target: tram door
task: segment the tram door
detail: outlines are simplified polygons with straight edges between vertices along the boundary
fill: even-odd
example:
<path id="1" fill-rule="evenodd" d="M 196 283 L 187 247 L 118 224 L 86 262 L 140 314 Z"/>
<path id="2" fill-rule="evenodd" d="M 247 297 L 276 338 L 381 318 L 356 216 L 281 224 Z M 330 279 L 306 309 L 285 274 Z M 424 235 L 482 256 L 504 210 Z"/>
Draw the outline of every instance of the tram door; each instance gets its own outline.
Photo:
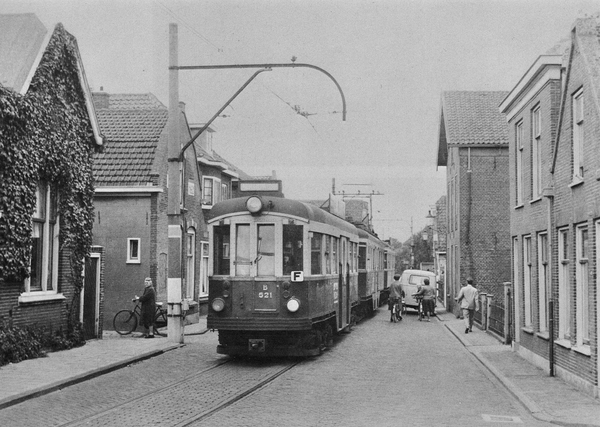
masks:
<path id="1" fill-rule="evenodd" d="M 338 329 L 342 329 L 344 327 L 344 323 L 345 315 L 344 311 L 345 306 L 344 301 L 345 296 L 344 293 L 343 275 L 341 271 L 341 264 L 338 276 Z"/>

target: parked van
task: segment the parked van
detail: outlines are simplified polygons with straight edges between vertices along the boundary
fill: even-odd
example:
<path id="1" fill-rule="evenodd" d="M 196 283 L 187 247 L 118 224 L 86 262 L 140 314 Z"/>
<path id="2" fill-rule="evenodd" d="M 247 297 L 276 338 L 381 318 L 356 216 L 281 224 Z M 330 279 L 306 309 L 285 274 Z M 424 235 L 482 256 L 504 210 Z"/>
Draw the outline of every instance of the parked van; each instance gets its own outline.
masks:
<path id="1" fill-rule="evenodd" d="M 436 286 L 436 277 L 433 272 L 422 270 L 404 270 L 401 276 L 400 280 L 405 296 L 404 305 L 414 309 L 418 309 L 418 303 L 412 295 L 418 291 L 418 287 L 424 284 L 424 279 L 429 279 L 430 284 L 435 290 Z M 437 304 L 437 297 L 436 299 L 436 306 Z"/>

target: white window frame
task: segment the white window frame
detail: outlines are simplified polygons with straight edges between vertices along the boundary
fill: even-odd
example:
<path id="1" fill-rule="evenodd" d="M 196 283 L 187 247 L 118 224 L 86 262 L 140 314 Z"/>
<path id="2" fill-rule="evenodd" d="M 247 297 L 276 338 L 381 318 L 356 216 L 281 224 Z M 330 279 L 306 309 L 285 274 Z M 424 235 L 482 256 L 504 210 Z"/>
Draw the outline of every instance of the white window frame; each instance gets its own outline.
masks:
<path id="1" fill-rule="evenodd" d="M 221 200 L 227 200 L 231 198 L 229 188 L 229 183 L 225 182 L 221 182 Z"/>
<path id="2" fill-rule="evenodd" d="M 590 253 L 589 240 L 589 233 L 587 225 L 581 225 L 576 227 L 576 323 L 576 344 L 579 348 L 584 346 L 589 347 L 590 340 L 589 333 L 589 306 L 588 302 L 589 298 L 589 257 Z M 586 236 L 587 244 L 585 244 L 584 235 Z"/>
<path id="3" fill-rule="evenodd" d="M 542 178 L 541 133 L 541 109 L 539 105 L 532 111 L 532 126 L 533 130 L 532 149 L 532 194 L 534 199 L 538 199 L 541 195 L 542 187 Z"/>
<path id="4" fill-rule="evenodd" d="M 512 255 L 513 257 L 513 279 L 514 299 L 513 306 L 515 309 L 514 317 L 515 321 L 515 342 L 520 342 L 520 327 L 521 323 L 520 318 L 521 307 L 520 302 L 520 291 L 521 287 L 520 268 L 520 259 L 519 248 L 520 250 L 519 242 L 517 237 L 513 237 L 512 247 L 513 251 Z"/>
<path id="5" fill-rule="evenodd" d="M 127 238 L 127 259 L 126 263 L 129 264 L 141 264 L 141 239 L 139 238 Z M 132 256 L 132 244 L 137 241 L 137 257 Z"/>
<path id="6" fill-rule="evenodd" d="M 549 285 L 548 280 L 548 235 L 546 232 L 538 233 L 538 288 L 539 332 L 544 333 L 548 333 L 548 314 L 547 310 L 548 304 Z"/>
<path id="7" fill-rule="evenodd" d="M 59 235 L 60 221 L 58 209 L 59 194 L 57 189 L 53 195 L 51 185 L 44 183 L 37 185 L 36 196 L 36 204 L 32 218 L 32 223 L 36 223 L 41 224 L 41 252 L 40 273 L 41 277 L 40 282 L 41 289 L 31 289 L 31 277 L 27 277 L 24 281 L 24 291 L 19 297 L 19 302 L 32 302 L 40 300 L 59 299 L 65 298 L 58 290 L 59 246 Z M 55 209 L 54 219 L 52 219 L 52 209 L 53 205 Z M 35 226 L 32 224 L 32 232 L 33 230 Z M 29 270 L 31 273 L 31 265 Z"/>
<path id="8" fill-rule="evenodd" d="M 523 205 L 523 167 L 524 145 L 523 147 L 524 131 L 523 122 L 521 119 L 516 125 L 515 131 L 516 163 L 516 205 L 519 206 Z"/>
<path id="9" fill-rule="evenodd" d="M 571 336 L 571 330 L 570 326 L 571 318 L 570 276 L 569 271 L 570 267 L 569 250 L 569 228 L 558 229 L 558 273 L 559 301 L 558 336 L 559 340 L 564 340 L 570 342 Z"/>
<path id="10" fill-rule="evenodd" d="M 210 255 L 209 246 L 209 242 L 205 241 L 201 241 L 201 255 L 200 276 L 200 280 L 199 299 L 207 298 L 209 289 L 209 253 Z"/>
<path id="11" fill-rule="evenodd" d="M 572 111 L 573 133 L 573 141 L 572 145 L 573 157 L 573 181 L 577 182 L 582 180 L 584 175 L 584 118 L 583 87 L 573 94 L 572 99 Z"/>
<path id="12" fill-rule="evenodd" d="M 196 234 L 194 228 L 188 228 L 186 235 L 186 297 L 190 299 L 194 299 L 195 291 L 195 277 L 196 245 Z"/>
<path id="13" fill-rule="evenodd" d="M 202 208 L 209 208 L 221 200 L 221 179 L 215 177 L 205 176 L 204 175 L 202 183 Z M 207 199 L 206 192 L 207 185 L 206 184 L 207 181 L 211 181 L 211 193 L 210 199 Z"/>
<path id="14" fill-rule="evenodd" d="M 531 291 L 532 277 L 532 262 L 531 258 L 532 244 L 530 235 L 523 236 L 523 272 L 524 308 L 524 324 L 525 328 L 532 328 L 533 324 Z"/>

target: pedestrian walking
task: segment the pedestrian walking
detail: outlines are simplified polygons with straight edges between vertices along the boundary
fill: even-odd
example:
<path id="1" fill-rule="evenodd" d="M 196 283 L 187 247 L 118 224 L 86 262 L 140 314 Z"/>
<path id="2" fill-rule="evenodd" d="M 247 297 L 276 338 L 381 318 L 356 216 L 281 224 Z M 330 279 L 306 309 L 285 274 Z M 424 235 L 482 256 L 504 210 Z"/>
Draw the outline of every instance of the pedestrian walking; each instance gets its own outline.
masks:
<path id="1" fill-rule="evenodd" d="M 149 277 L 145 279 L 145 286 L 143 295 L 141 297 L 135 296 L 134 301 L 138 300 L 142 303 L 141 310 L 141 320 L 145 330 L 144 338 L 154 338 L 154 319 L 156 308 L 156 294 L 152 285 L 152 281 Z"/>
<path id="2" fill-rule="evenodd" d="M 402 286 L 399 280 L 401 275 L 394 275 L 394 281 L 390 285 L 390 290 L 388 302 L 390 312 L 391 316 L 390 321 L 392 322 L 394 321 L 393 314 L 393 307 L 396 302 L 400 303 L 399 304 L 400 313 L 402 313 L 402 297 L 404 293 L 402 289 Z M 402 320 L 402 316 L 400 316 L 400 320 Z"/>
<path id="3" fill-rule="evenodd" d="M 427 317 L 427 321 L 430 322 L 430 315 L 435 312 L 435 298 L 436 292 L 434 288 L 430 284 L 429 279 L 425 278 L 423 281 L 423 285 L 419 287 L 417 292 L 413 296 L 423 296 L 422 304 L 422 308 L 423 312 Z"/>
<path id="4" fill-rule="evenodd" d="M 466 286 L 462 287 L 456 299 L 462 310 L 465 323 L 465 334 L 472 332 L 473 319 L 475 311 L 479 311 L 479 294 L 473 283 L 472 278 L 468 278 Z"/>

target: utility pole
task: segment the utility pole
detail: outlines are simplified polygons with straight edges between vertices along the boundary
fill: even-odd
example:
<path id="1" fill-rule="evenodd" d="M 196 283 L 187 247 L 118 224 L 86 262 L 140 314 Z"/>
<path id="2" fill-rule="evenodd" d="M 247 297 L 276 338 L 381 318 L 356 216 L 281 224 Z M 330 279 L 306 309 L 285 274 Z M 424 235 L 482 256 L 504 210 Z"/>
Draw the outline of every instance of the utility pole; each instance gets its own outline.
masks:
<path id="1" fill-rule="evenodd" d="M 180 176 L 183 164 L 180 160 L 181 141 L 179 131 L 179 83 L 178 72 L 175 68 L 178 64 L 178 30 L 176 24 L 170 24 L 169 29 L 169 90 L 168 143 L 168 173 L 167 177 L 168 205 L 167 209 L 168 221 L 168 268 L 167 291 L 168 315 L 168 340 L 179 343 L 184 343 L 184 329 L 182 311 L 183 282 L 182 277 L 182 239 L 183 233 L 181 217 L 180 183 Z"/>
<path id="2" fill-rule="evenodd" d="M 413 217 L 411 217 L 411 222 L 410 226 L 411 232 L 411 269 L 413 269 L 415 268 L 414 261 L 415 260 L 414 253 L 414 246 L 415 248 L 413 229 Z"/>

